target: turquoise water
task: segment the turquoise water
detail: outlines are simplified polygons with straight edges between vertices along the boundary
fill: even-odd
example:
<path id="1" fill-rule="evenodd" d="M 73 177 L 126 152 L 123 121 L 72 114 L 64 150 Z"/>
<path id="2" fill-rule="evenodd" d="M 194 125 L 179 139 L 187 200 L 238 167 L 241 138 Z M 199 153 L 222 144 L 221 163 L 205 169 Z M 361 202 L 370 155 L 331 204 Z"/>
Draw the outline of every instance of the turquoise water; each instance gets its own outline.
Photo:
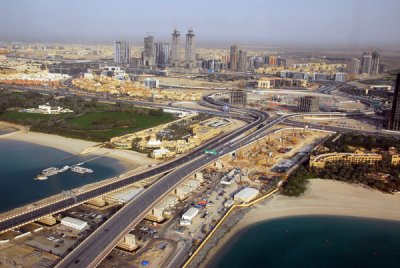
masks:
<path id="1" fill-rule="evenodd" d="M 84 164 L 83 167 L 94 169 L 94 173 L 85 175 L 84 176 L 68 171 L 51 177 L 47 180 L 41 181 L 33 180 L 44 169 L 52 166 L 60 168 L 66 165 L 72 165 L 93 158 L 93 156 L 77 157 L 63 151 L 51 148 L 23 142 L 8 140 L 0 140 L 0 213 L 47 197 L 61 192 L 64 190 L 72 189 L 86 184 L 96 182 L 119 174 L 125 170 L 117 160 L 105 157 L 100 158 Z"/>
<path id="2" fill-rule="evenodd" d="M 309 268 L 350 267 L 400 267 L 400 222 L 347 217 L 309 216 L 311 217 L 292 217 L 268 221 L 252 226 L 240 233 L 229 241 L 227 246 L 210 263 L 208 267 L 234 268 L 239 267 L 305 267 Z"/>

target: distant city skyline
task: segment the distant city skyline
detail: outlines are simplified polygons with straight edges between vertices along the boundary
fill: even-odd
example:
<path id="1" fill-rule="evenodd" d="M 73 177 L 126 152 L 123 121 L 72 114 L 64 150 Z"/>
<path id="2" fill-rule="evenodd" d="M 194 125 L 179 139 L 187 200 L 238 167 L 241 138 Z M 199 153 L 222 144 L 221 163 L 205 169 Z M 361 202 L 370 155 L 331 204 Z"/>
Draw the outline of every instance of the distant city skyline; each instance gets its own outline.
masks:
<path id="1" fill-rule="evenodd" d="M 144 1 L 66 0 L 38 0 L 34 1 L 24 0 L 0 0 L 0 41 L 71 43 L 94 43 L 111 44 L 116 40 L 126 40 L 136 45 L 142 43 L 144 37 L 151 33 L 157 41 L 171 42 L 171 33 L 175 27 L 182 33 L 186 33 L 189 28 L 193 28 L 196 34 L 196 44 L 222 43 L 259 44 L 271 45 L 332 46 L 351 47 L 355 48 L 368 46 L 395 47 L 400 45 L 400 14 L 400 0 L 301 0 L 288 0 L 284 2 L 276 0 L 225 0 L 213 1 L 209 0 L 197 1 L 172 0 Z"/>

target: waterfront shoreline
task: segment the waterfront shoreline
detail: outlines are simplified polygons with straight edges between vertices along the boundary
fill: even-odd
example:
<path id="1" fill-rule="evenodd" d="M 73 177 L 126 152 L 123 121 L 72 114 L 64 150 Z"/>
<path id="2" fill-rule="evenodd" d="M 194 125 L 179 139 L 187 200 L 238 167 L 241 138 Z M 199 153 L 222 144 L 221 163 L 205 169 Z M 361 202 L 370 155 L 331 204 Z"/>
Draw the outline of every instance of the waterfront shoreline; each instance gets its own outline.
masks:
<path id="1" fill-rule="evenodd" d="M 26 127 L 5 122 L 0 121 L 0 126 L 17 128 L 19 130 L 14 132 L 0 136 L 0 140 L 11 140 L 30 143 L 42 146 L 53 148 L 75 155 L 85 155 L 98 156 L 102 155 L 119 161 L 122 166 L 127 170 L 141 166 L 158 163 L 159 161 L 149 158 L 144 154 L 138 153 L 140 152 L 102 148 L 97 148 L 95 147 L 101 143 L 64 137 L 56 135 L 29 131 Z"/>
<path id="2" fill-rule="evenodd" d="M 200 267 L 207 267 L 207 264 L 216 259 L 218 254 L 222 253 L 226 249 L 226 245 L 248 229 L 257 224 L 264 222 L 281 218 L 300 216 L 337 216 L 400 221 L 400 212 L 397 208 L 400 200 L 400 194 L 387 194 L 358 185 L 349 184 L 344 182 L 317 179 L 313 179 L 310 183 L 309 187 L 306 193 L 299 197 L 289 197 L 281 195 L 275 195 L 267 201 L 263 201 L 250 211 L 219 240 L 217 244 L 207 254 Z"/>

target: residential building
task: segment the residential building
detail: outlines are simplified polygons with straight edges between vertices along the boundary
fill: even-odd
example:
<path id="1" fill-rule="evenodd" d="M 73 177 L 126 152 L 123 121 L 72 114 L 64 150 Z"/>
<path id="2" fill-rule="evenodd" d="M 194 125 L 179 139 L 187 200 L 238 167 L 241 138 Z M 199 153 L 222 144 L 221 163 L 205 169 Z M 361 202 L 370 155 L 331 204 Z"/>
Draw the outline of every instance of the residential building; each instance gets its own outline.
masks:
<path id="1" fill-rule="evenodd" d="M 372 75 L 376 75 L 379 74 L 380 56 L 379 51 L 373 51 L 372 54 L 372 60 L 371 73 Z"/>
<path id="2" fill-rule="evenodd" d="M 393 154 L 395 155 L 391 155 L 391 165 L 395 166 L 399 166 L 400 164 L 400 155 L 398 154 Z"/>
<path id="3" fill-rule="evenodd" d="M 310 164 L 309 162 L 310 167 L 320 168 L 324 168 L 327 163 L 336 162 L 342 161 L 347 164 L 356 164 L 365 163 L 373 165 L 383 160 L 381 154 L 371 153 L 326 153 L 328 154 L 323 154 L 315 156 L 310 156 Z"/>
<path id="4" fill-rule="evenodd" d="M 154 36 L 150 35 L 144 38 L 144 44 L 143 61 L 143 65 L 149 67 L 151 67 L 155 65 L 155 53 Z"/>
<path id="5" fill-rule="evenodd" d="M 287 60 L 284 58 L 277 58 L 277 66 L 281 67 L 280 66 L 286 67 L 287 63 Z"/>
<path id="6" fill-rule="evenodd" d="M 114 63 L 119 64 L 128 64 L 130 59 L 130 46 L 128 42 L 124 41 L 115 41 L 114 48 Z"/>
<path id="7" fill-rule="evenodd" d="M 231 71 L 236 71 L 238 66 L 238 64 L 239 50 L 237 45 L 232 45 L 230 48 L 230 56 L 229 67 Z"/>
<path id="8" fill-rule="evenodd" d="M 391 112 L 389 117 L 388 128 L 388 129 L 396 131 L 400 131 L 400 72 L 397 76 L 394 92 L 394 94 Z"/>
<path id="9" fill-rule="evenodd" d="M 246 72 L 248 67 L 248 61 L 247 52 L 243 50 L 241 50 L 239 51 L 238 62 L 237 71 L 242 72 Z"/>
<path id="10" fill-rule="evenodd" d="M 360 71 L 361 74 L 366 74 L 370 75 L 371 74 L 372 66 L 372 54 L 369 52 L 363 52 L 362 57 Z"/>
<path id="11" fill-rule="evenodd" d="M 358 75 L 360 71 L 361 62 L 359 59 L 355 58 L 352 58 L 350 64 L 349 69 L 349 73 L 353 75 Z"/>
<path id="12" fill-rule="evenodd" d="M 156 42 L 155 45 L 155 49 L 156 65 L 160 67 L 164 67 L 168 65 L 169 64 L 170 52 L 170 48 L 169 43 L 165 42 Z"/>
<path id="13" fill-rule="evenodd" d="M 268 64 L 271 65 L 277 65 L 277 57 L 275 56 L 269 56 L 269 60 Z"/>

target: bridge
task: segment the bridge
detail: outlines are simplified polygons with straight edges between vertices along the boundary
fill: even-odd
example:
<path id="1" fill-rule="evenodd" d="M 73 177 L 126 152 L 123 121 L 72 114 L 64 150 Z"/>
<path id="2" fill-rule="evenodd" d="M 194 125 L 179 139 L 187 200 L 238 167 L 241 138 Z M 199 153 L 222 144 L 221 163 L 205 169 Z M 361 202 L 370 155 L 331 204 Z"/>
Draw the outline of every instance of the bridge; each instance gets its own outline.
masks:
<path id="1" fill-rule="evenodd" d="M 60 262 L 58 267 L 96 267 L 109 253 L 123 236 L 133 228 L 146 214 L 152 207 L 184 180 L 188 176 L 210 164 L 221 156 L 204 155 L 203 152 L 205 148 L 214 150 L 221 154 L 229 153 L 268 133 L 272 127 L 294 117 L 303 116 L 353 116 L 366 115 L 362 113 L 300 113 L 284 115 L 268 123 L 269 114 L 261 111 L 249 109 L 241 109 L 233 107 L 228 115 L 247 119 L 248 124 L 237 130 L 212 140 L 200 146 L 184 156 L 145 171 L 135 174 L 125 174 L 107 182 L 75 193 L 74 196 L 65 196 L 51 203 L 29 209 L 18 214 L 12 214 L 0 220 L 0 232 L 4 232 L 33 221 L 50 214 L 53 214 L 83 203 L 91 199 L 122 188 L 144 179 L 168 173 L 163 177 L 123 207 Z M 204 99 L 212 105 L 217 106 L 224 105 L 208 96 Z M 161 105 L 150 103 L 156 107 Z M 226 115 L 228 113 L 220 113 Z"/>

